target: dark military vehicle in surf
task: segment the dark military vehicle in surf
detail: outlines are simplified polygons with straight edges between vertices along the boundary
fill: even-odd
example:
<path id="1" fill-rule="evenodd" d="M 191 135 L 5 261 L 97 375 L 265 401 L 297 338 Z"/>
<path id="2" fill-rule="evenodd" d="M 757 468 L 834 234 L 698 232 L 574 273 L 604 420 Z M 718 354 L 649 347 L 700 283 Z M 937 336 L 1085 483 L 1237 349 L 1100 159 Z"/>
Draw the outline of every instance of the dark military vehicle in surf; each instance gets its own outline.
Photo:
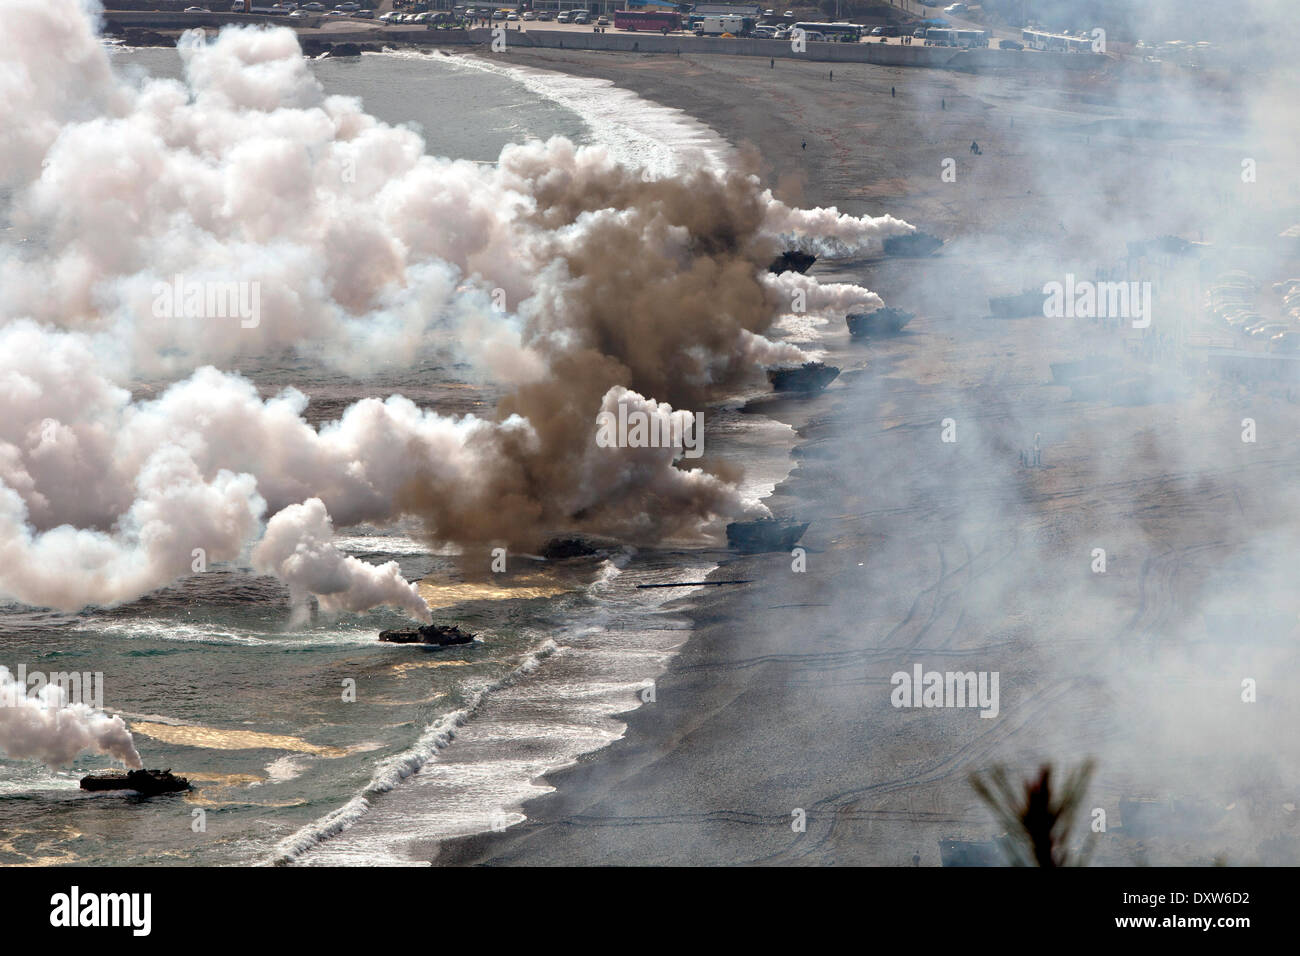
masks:
<path id="1" fill-rule="evenodd" d="M 90 774 L 82 778 L 80 782 L 81 789 L 94 792 L 111 791 L 134 791 L 144 796 L 153 796 L 166 793 L 188 791 L 192 788 L 187 778 L 174 776 L 169 769 L 163 770 L 151 770 L 141 769 L 126 771 L 108 771 Z"/>
<path id="2" fill-rule="evenodd" d="M 914 313 L 891 307 L 885 307 L 871 312 L 859 313 L 849 313 L 846 317 L 846 323 L 853 338 L 877 337 L 897 334 L 915 317 Z"/>
<path id="3" fill-rule="evenodd" d="M 752 520 L 727 524 L 726 531 L 729 546 L 744 553 L 759 553 L 791 550 L 809 527 L 809 523 L 798 523 L 782 522 L 772 518 Z"/>
<path id="4" fill-rule="evenodd" d="M 808 393 L 821 391 L 839 375 L 840 369 L 821 362 L 808 362 L 800 366 L 775 368 L 767 370 L 767 375 L 775 391 L 782 392 L 797 392 Z"/>
<path id="5" fill-rule="evenodd" d="M 449 626 L 436 624 L 431 624 L 410 628 L 400 628 L 381 631 L 378 638 L 381 642 L 405 644 L 417 644 L 443 646 L 451 646 L 472 643 L 476 635 L 462 630 L 456 625 Z"/>

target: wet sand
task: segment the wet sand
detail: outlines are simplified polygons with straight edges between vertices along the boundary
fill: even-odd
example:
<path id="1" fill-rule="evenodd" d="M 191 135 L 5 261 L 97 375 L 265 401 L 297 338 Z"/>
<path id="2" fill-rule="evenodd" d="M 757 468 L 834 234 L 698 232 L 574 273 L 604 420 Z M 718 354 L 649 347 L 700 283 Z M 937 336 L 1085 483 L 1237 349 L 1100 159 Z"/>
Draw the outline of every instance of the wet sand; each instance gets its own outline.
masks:
<path id="1" fill-rule="evenodd" d="M 1244 674 L 1280 693 L 1296 676 L 1296 600 L 1288 578 L 1296 501 L 1287 486 L 1300 453 L 1300 413 L 1278 390 L 1251 391 L 1171 364 L 1156 372 L 1130 350 L 1133 334 L 1112 325 L 987 319 L 988 295 L 1017 291 L 1036 275 L 1016 251 L 1030 241 L 1060 247 L 1054 267 L 1096 263 L 1110 242 L 1061 217 L 1065 199 L 1087 178 L 1093 123 L 1133 113 L 1109 102 L 1105 81 L 1080 77 L 1068 89 L 939 71 L 846 67 L 766 61 L 516 51 L 521 64 L 607 78 L 650 99 L 686 110 L 753 154 L 761 174 L 786 198 L 856 213 L 892 213 L 950 240 L 933 259 L 818 262 L 813 275 L 862 283 L 919 315 L 900 336 L 863 343 L 828 325 L 828 359 L 846 371 L 823 395 L 753 408 L 799 428 L 798 468 L 768 501 L 776 514 L 810 522 L 805 573 L 785 554 L 735 558 L 714 577 L 755 579 L 749 586 L 712 588 L 687 600 L 696 631 L 655 687 L 655 700 L 627 714 L 626 737 L 547 778 L 556 791 L 526 804 L 527 821 L 508 830 L 428 847 L 435 864 L 630 865 L 737 863 L 939 865 L 941 840 L 990 841 L 999 831 L 970 788 L 967 775 L 1002 761 L 1024 774 L 1045 760 L 1072 766 L 1091 754 L 1101 761 L 1087 806 L 1106 809 L 1110 827 L 1093 844 L 1094 863 L 1296 862 L 1294 744 L 1271 730 L 1297 716 L 1285 693 L 1243 707 L 1238 686 Z M 986 720 L 974 709 L 894 708 L 890 677 L 919 663 L 927 670 L 1000 673 L 999 714 Z M 1050 364 L 1097 354 L 1117 356 L 1135 376 L 1179 385 L 1176 400 L 1130 402 L 1078 398 L 1053 381 Z M 1122 798 L 1197 804 L 1193 831 L 1174 821 L 1154 838 L 1119 813 Z M 1182 204 L 1152 204 L 1148 234 L 1189 230 Z M 1267 427 L 1267 441 L 1242 443 L 1239 422 L 1246 412 Z M 1265 609 L 1242 639 L 1222 622 Z M 1134 154 L 1166 155 L 1162 142 L 1126 141 Z M 1149 194 L 1165 187 L 1139 178 L 1114 190 Z M 959 186 L 939 178 L 945 157 L 958 158 Z M 1043 467 L 1020 463 L 1039 434 Z M 1096 547 L 1107 549 L 1107 573 L 1093 573 Z M 952 419 L 957 441 L 943 442 L 944 419 Z"/>

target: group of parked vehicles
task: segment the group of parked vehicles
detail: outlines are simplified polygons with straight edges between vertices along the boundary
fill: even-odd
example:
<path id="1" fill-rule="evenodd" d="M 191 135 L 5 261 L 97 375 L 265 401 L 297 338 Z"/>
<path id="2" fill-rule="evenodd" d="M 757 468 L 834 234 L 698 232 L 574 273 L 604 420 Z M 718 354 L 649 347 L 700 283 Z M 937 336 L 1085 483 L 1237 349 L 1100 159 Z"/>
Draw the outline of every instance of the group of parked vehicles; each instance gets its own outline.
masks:
<path id="1" fill-rule="evenodd" d="M 319 2 L 298 3 L 293 0 L 285 0 L 268 5 L 262 5 L 246 0 L 234 0 L 229 12 L 285 16 L 297 19 L 314 15 L 332 17 L 348 17 L 366 19 L 373 19 L 375 15 L 373 10 L 363 8 L 358 2 L 346 2 L 330 8 Z M 186 8 L 186 12 L 211 12 L 203 8 L 192 7 Z"/>
<path id="2" fill-rule="evenodd" d="M 868 37 L 883 41 L 905 36 L 924 40 L 926 45 L 965 47 L 989 46 L 987 31 L 950 29 L 931 25 L 947 21 L 933 20 L 920 27 L 877 26 L 873 28 L 846 22 L 795 22 L 791 10 L 780 14 L 769 8 L 759 17 L 728 15 L 686 15 L 674 11 L 620 10 L 612 14 L 612 26 L 621 31 L 669 33 L 684 31 L 700 36 L 735 37 L 788 40 L 801 31 L 806 42 L 860 42 Z M 476 20 L 546 22 L 581 25 L 610 26 L 611 19 L 585 10 L 548 11 L 485 7 L 455 7 L 452 11 L 432 12 L 426 2 L 394 3 L 408 10 L 382 13 L 377 19 L 390 24 L 429 24 Z M 354 0 L 329 7 L 320 2 L 298 3 L 294 0 L 279 0 L 265 7 L 254 0 L 235 0 L 231 11 L 302 18 L 312 16 L 374 18 L 377 14 Z M 185 8 L 188 13 L 207 13 L 208 9 L 197 6 Z"/>
<path id="3" fill-rule="evenodd" d="M 1243 271 L 1237 270 L 1221 274 L 1208 292 L 1206 306 L 1210 315 L 1227 327 L 1251 339 L 1265 342 L 1269 351 L 1289 353 L 1300 350 L 1300 278 L 1287 279 L 1273 286 L 1273 291 L 1282 296 L 1282 314 L 1276 318 L 1267 318 L 1255 309 L 1259 286 L 1255 278 Z"/>

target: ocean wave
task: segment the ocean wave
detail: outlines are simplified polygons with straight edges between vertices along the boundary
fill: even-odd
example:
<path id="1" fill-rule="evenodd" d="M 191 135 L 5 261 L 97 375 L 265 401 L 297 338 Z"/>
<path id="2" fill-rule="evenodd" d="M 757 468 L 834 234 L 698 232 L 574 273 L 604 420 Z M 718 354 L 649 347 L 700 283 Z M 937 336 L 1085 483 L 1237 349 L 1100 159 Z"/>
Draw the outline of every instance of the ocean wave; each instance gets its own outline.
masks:
<path id="1" fill-rule="evenodd" d="M 453 740 L 457 729 L 468 721 L 492 692 L 508 686 L 534 671 L 560 647 L 548 638 L 534 651 L 526 655 L 518 666 L 506 675 L 474 693 L 465 707 L 445 715 L 427 727 L 411 748 L 380 763 L 366 788 L 342 806 L 297 832 L 277 845 L 268 863 L 282 865 L 294 863 L 305 853 L 323 841 L 344 831 L 362 817 L 370 807 L 370 798 L 390 791 L 408 777 L 417 772 Z"/>
<path id="2" fill-rule="evenodd" d="M 717 132 L 686 112 L 649 101 L 604 79 L 572 76 L 552 71 L 502 63 L 471 55 L 444 58 L 444 62 L 488 72 L 514 80 L 532 92 L 578 114 L 590 131 L 593 141 L 605 147 L 621 163 L 648 171 L 651 175 L 669 176 L 703 166 L 721 171 L 731 167 L 735 151 Z"/>
<path id="3" fill-rule="evenodd" d="M 454 544 L 432 545 L 426 540 L 400 534 L 388 535 L 364 534 L 351 534 L 344 528 L 337 533 L 335 543 L 339 549 L 351 554 L 371 554 L 389 556 L 409 555 L 451 557 L 459 555 L 463 550 Z"/>
<path id="4" fill-rule="evenodd" d="M 235 631 L 212 624 L 197 624 L 163 620 L 140 620 L 136 621 L 104 621 L 95 628 L 106 636 L 127 639 L 144 639 L 226 646 L 274 646 L 278 647 L 349 646 L 371 646 L 375 644 L 374 629 L 352 628 L 329 631 L 268 632 L 258 635 L 251 634 L 246 630 Z"/>

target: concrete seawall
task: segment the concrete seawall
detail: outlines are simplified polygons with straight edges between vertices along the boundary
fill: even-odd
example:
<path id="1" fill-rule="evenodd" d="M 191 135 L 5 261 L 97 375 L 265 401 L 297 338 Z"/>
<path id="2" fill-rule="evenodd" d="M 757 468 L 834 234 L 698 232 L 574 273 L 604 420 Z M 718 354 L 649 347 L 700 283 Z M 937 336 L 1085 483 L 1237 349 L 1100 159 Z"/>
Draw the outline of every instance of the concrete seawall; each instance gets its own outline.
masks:
<path id="1" fill-rule="evenodd" d="M 102 14 L 107 32 L 120 32 L 119 29 L 164 30 L 172 31 L 203 27 L 215 28 L 227 25 L 250 25 L 265 24 L 297 28 L 314 27 L 325 18 L 321 16 L 298 18 L 282 16 L 253 15 L 233 13 L 213 13 L 191 14 L 175 11 L 135 11 L 107 10 Z"/>
<path id="2" fill-rule="evenodd" d="M 683 35 L 620 33 L 595 34 L 538 30 L 507 32 L 506 45 L 647 53 L 667 53 L 718 54 L 833 62 L 866 63 L 891 66 L 959 69 L 973 71 L 1043 69 L 1055 71 L 1067 69 L 1088 71 L 1102 68 L 1109 61 L 1106 56 L 1094 54 L 1073 54 L 985 49 L 969 50 L 914 44 L 808 42 L 804 53 L 795 53 L 787 40 L 698 37 Z M 468 34 L 480 42 L 490 42 L 491 35 L 489 30 L 471 30 Z"/>
<path id="3" fill-rule="evenodd" d="M 794 52 L 789 41 L 622 32 L 602 33 L 534 29 L 506 31 L 507 57 L 509 47 L 565 49 L 656 54 L 719 54 L 829 62 L 865 63 L 888 66 L 956 69 L 971 72 L 1041 70 L 1098 70 L 1111 61 L 1107 56 L 1089 53 L 1074 54 L 986 49 L 965 50 L 912 44 L 808 42 L 804 53 Z M 126 30 L 177 30 L 196 27 L 218 28 L 230 24 L 272 23 L 294 27 L 310 45 L 344 43 L 431 46 L 474 46 L 490 53 L 491 29 L 445 30 L 333 21 L 324 24 L 325 18 L 296 19 L 235 14 L 195 14 L 111 11 L 104 16 L 111 32 L 120 33 Z"/>

